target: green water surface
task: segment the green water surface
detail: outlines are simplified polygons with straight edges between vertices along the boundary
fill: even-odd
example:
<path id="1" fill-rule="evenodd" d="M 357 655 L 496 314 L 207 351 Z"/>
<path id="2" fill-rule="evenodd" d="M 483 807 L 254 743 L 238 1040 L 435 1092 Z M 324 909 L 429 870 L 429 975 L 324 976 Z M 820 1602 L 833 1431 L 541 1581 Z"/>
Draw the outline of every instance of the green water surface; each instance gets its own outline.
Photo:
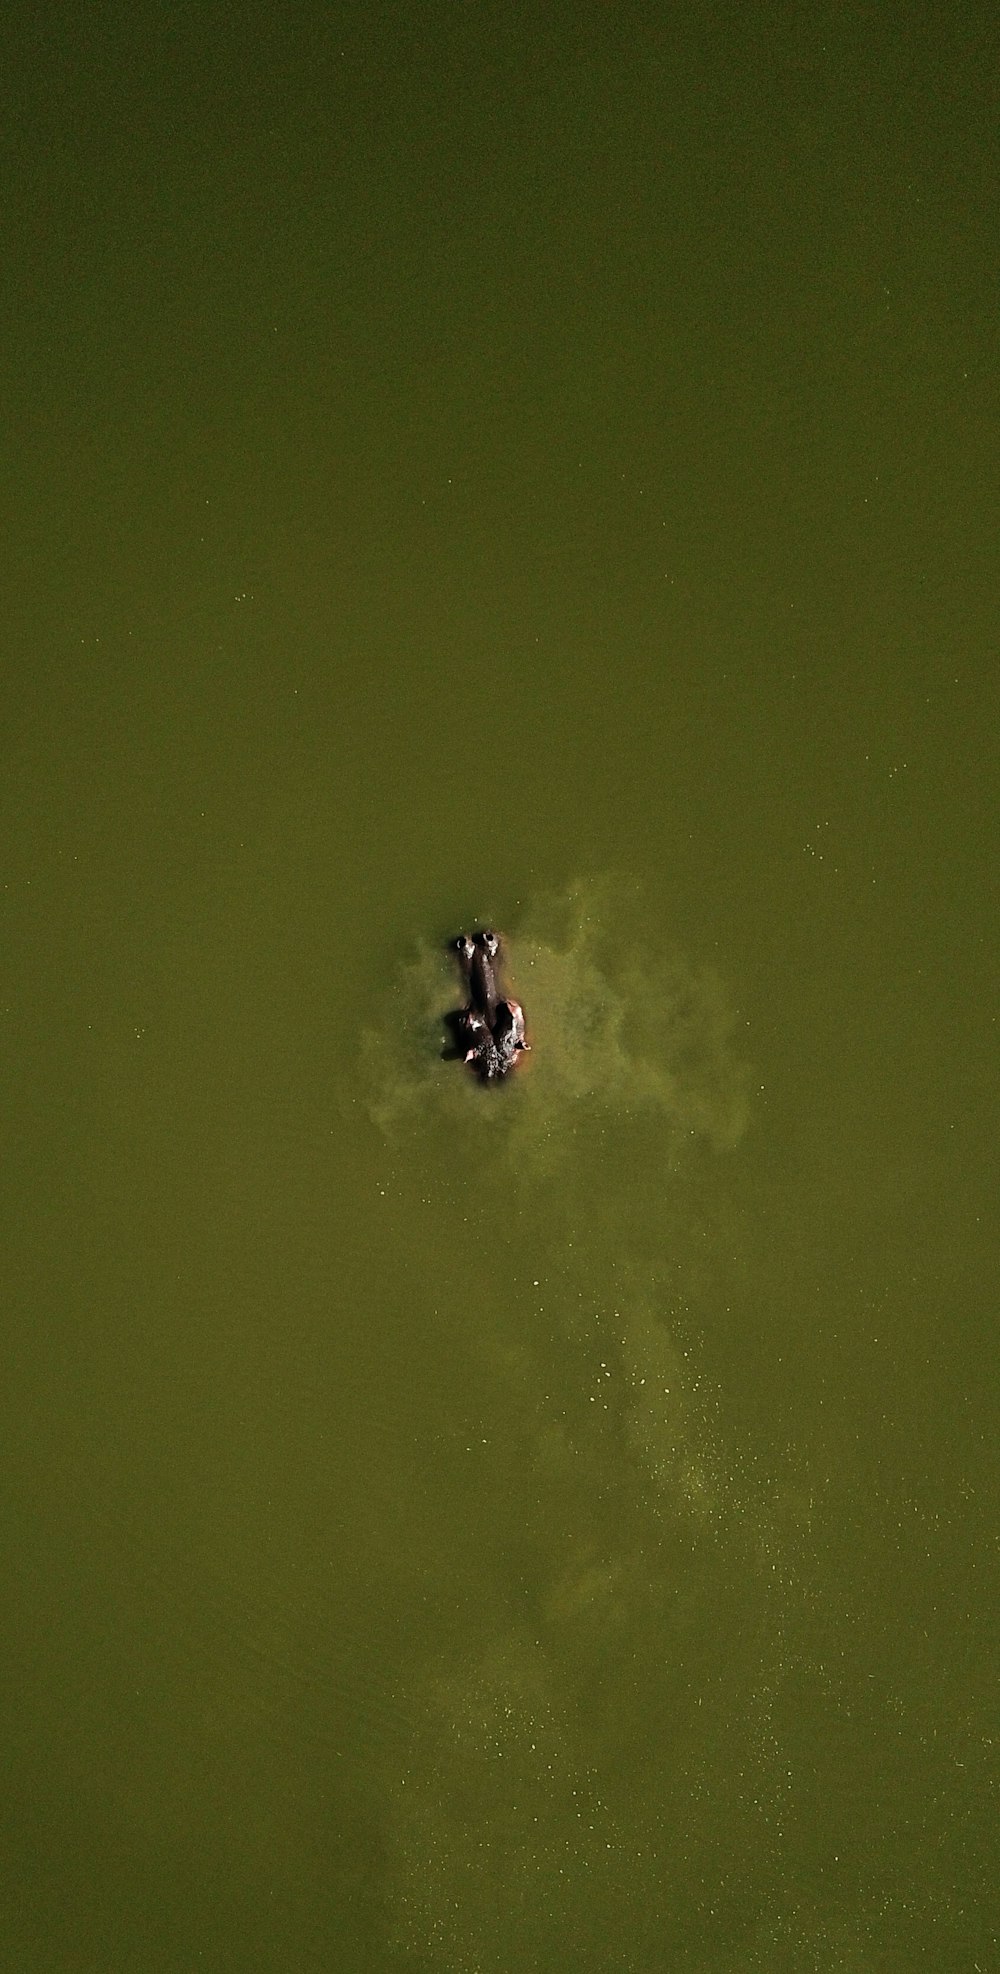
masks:
<path id="1" fill-rule="evenodd" d="M 8 25 L 0 971 L 4 1133 L 0 1965 L 14 1974 L 381 1974 L 953 1974 L 997 1968 L 995 1043 L 997 701 L 995 31 L 984 7 L 940 20 L 913 9 L 470 7 L 16 9 Z M 459 984 L 444 941 L 482 923 L 498 925 L 533 1047 L 507 1086 L 485 1090 L 440 1052 Z"/>

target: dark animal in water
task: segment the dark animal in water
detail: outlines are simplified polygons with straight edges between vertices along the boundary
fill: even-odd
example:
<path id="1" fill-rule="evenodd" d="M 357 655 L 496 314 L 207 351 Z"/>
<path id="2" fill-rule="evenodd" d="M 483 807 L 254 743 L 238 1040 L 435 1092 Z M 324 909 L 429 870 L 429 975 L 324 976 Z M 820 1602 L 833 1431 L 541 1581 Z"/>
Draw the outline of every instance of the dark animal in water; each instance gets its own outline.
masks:
<path id="1" fill-rule="evenodd" d="M 494 1025 L 499 995 L 495 964 L 499 956 L 499 940 L 494 931 L 484 931 L 476 936 L 471 971 L 471 985 L 474 1004 L 491 1029 Z"/>
<path id="2" fill-rule="evenodd" d="M 471 1050 L 466 1060 L 474 1060 L 484 1080 L 505 1075 L 514 1067 L 518 1053 L 527 1049 L 523 1011 L 519 1003 L 509 999 L 501 999 L 497 1004 L 492 1032 L 492 1049 Z"/>
<path id="3" fill-rule="evenodd" d="M 495 964 L 499 954 L 499 938 L 492 930 L 483 930 L 472 936 L 463 933 L 454 943 L 455 948 L 469 992 L 469 1005 L 492 1028 L 498 997 L 498 988 Z"/>
<path id="4" fill-rule="evenodd" d="M 469 994 L 468 1005 L 445 1018 L 466 1061 L 485 1082 L 504 1078 L 514 1066 L 519 1053 L 531 1047 L 526 1040 L 523 1010 L 518 1002 L 501 995 L 498 979 L 500 941 L 495 931 L 483 930 L 472 935 L 462 934 L 453 943 Z"/>

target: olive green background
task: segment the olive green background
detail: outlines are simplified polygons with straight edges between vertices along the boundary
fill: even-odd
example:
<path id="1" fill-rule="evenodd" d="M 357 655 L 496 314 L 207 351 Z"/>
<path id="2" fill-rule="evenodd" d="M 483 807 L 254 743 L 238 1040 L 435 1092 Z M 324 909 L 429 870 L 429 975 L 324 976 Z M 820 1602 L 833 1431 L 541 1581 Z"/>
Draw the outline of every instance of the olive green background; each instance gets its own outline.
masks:
<path id="1" fill-rule="evenodd" d="M 91 1974 L 328 1969 L 346 1973 L 983 1974 L 997 1966 L 996 1522 L 997 29 L 991 8 L 428 4 L 13 9 L 4 32 L 1 1029 L 4 1142 L 0 1967 Z M 500 925 L 534 1048 L 506 1087 L 484 1091 L 441 1055 L 440 1017 L 458 993 L 445 938 L 478 922 Z"/>

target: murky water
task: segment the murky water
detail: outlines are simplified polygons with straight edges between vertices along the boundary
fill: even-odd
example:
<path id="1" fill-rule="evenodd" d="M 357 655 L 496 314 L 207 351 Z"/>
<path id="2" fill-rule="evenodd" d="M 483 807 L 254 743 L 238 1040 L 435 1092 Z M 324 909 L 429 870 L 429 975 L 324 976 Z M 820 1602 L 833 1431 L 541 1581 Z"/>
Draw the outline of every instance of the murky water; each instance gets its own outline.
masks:
<path id="1" fill-rule="evenodd" d="M 418 1723 L 394 1790 L 391 1829 L 402 1942 L 459 1966 L 503 1966 L 510 1951 L 509 1914 L 544 1965 L 568 1951 L 583 1964 L 606 1965 L 610 1949 L 601 1914 L 623 1901 L 633 1915 L 618 1951 L 649 1956 L 663 1940 L 665 1881 L 697 1903 L 705 1860 L 705 1801 L 716 1785 L 728 1796 L 736 1744 L 747 1787 L 726 1818 L 727 1842 L 748 1816 L 764 1832 L 779 1821 L 783 1787 L 770 1713 L 783 1650 L 778 1541 L 757 1490 L 727 1472 L 711 1395 L 703 1386 L 684 1237 L 685 1158 L 692 1144 L 734 1145 L 747 1122 L 748 1082 L 720 981 L 672 956 L 631 895 L 607 881 L 529 907 L 506 949 L 512 981 L 528 1008 L 533 1053 L 502 1090 L 484 1090 L 456 1064 L 436 1060 L 432 1043 L 456 988 L 446 958 L 430 947 L 403 968 L 369 1045 L 377 1122 L 425 1175 L 445 1118 L 450 1156 L 463 1162 L 463 1206 L 489 1264 L 475 1273 L 475 1333 L 460 1348 L 491 1360 L 495 1400 L 466 1448 L 474 1489 L 489 1504 L 479 1553 L 480 1603 L 416 1672 L 410 1700 Z M 717 1699 L 720 1602 L 737 1605 L 744 1634 L 726 1656 L 724 1725 Z M 517 1280 L 527 1256 L 538 1275 Z"/>
<path id="2" fill-rule="evenodd" d="M 3 760 L 4 1632 L 0 1963 L 24 1974 L 399 1968 L 417 1974 L 662 1974 L 983 1974 L 996 1963 L 995 973 L 995 441 L 980 49 L 970 24 L 803 23 L 695 13 L 653 26 L 605 10 L 506 21 L 428 12 L 275 20 L 236 47 L 229 17 L 16 21 L 8 34 L 12 136 Z M 442 1050 L 460 987 L 448 936 L 497 924 L 532 1048 L 502 1088 L 484 1088 Z"/>

